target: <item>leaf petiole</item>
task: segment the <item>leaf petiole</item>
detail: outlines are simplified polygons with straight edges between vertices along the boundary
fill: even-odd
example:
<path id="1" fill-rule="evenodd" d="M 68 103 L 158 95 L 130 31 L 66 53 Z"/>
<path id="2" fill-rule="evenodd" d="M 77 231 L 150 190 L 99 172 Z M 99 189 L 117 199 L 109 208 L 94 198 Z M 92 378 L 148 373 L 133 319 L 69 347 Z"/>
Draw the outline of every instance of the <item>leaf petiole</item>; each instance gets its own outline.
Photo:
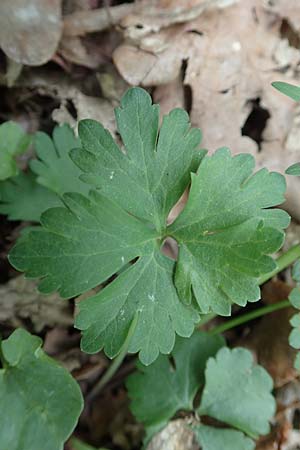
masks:
<path id="1" fill-rule="evenodd" d="M 236 318 L 230 320 L 213 328 L 213 329 L 208 332 L 209 334 L 214 335 L 219 334 L 236 327 L 240 325 L 275 311 L 289 307 L 291 305 L 289 300 L 284 300 L 274 304 L 263 307 L 242 315 Z"/>
<path id="2" fill-rule="evenodd" d="M 139 312 L 136 312 L 134 317 L 129 328 L 127 336 L 121 348 L 119 353 L 110 365 L 105 373 L 87 396 L 88 399 L 91 399 L 95 397 L 111 379 L 115 374 L 122 363 L 127 354 L 131 339 L 136 329 L 138 321 Z"/>

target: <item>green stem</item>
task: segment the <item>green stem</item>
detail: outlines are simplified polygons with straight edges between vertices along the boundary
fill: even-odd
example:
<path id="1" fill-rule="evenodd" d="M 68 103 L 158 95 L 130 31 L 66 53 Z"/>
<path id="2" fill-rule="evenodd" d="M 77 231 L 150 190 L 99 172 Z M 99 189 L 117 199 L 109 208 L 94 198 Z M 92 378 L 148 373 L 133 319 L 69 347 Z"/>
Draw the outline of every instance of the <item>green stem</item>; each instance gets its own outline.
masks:
<path id="1" fill-rule="evenodd" d="M 283 270 L 288 267 L 300 257 L 300 245 L 296 243 L 296 245 L 292 247 L 286 252 L 276 259 L 276 267 L 273 271 L 263 275 L 259 279 L 259 285 L 264 283 Z M 198 329 L 211 320 L 215 318 L 218 315 L 214 313 L 210 313 L 203 316 L 200 321 L 197 327 Z M 260 311 L 260 309 L 256 311 Z"/>
<path id="2" fill-rule="evenodd" d="M 209 334 L 213 335 L 222 333 L 228 330 L 250 321 L 254 319 L 284 308 L 291 306 L 289 300 L 284 300 L 274 304 L 263 307 L 242 315 L 236 318 L 230 320 L 213 328 L 213 329 L 209 331 Z"/>
<path id="3" fill-rule="evenodd" d="M 137 326 L 139 313 L 137 311 L 134 317 L 129 328 L 128 333 L 119 353 L 110 365 L 105 373 L 94 387 L 87 397 L 90 399 L 96 396 L 111 379 L 115 374 L 122 363 L 127 354 L 130 343 Z"/>

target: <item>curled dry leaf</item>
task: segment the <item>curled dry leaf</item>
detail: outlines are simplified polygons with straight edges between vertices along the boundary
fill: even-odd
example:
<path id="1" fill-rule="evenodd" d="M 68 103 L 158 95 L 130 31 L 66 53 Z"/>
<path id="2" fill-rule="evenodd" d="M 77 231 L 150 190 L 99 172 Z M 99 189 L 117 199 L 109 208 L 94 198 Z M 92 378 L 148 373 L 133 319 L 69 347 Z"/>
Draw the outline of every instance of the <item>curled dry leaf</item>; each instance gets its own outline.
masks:
<path id="1" fill-rule="evenodd" d="M 62 30 L 61 9 L 61 0 L 14 0 L 13 2 L 9 0 L 2 0 L 0 3 L 0 46 L 7 56 L 17 62 L 27 65 L 40 65 L 50 60 L 57 48 L 61 35 Z"/>

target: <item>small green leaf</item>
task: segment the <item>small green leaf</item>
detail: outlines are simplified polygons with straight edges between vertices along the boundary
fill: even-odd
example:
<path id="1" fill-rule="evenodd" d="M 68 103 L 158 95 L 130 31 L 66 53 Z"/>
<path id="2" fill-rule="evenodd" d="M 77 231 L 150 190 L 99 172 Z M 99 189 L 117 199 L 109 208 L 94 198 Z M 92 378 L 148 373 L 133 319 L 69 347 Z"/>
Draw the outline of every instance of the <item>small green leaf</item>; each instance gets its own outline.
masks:
<path id="1" fill-rule="evenodd" d="M 295 282 L 300 283 L 300 259 L 298 259 L 294 264 L 292 268 L 292 277 Z"/>
<path id="2" fill-rule="evenodd" d="M 254 450 L 255 444 L 251 439 L 247 437 L 241 432 L 235 430 L 225 429 L 221 429 L 200 424 L 193 427 L 198 442 L 201 446 L 201 449 L 206 450 Z"/>
<path id="3" fill-rule="evenodd" d="M 294 364 L 294 368 L 298 371 L 300 371 L 300 353 L 298 352 L 295 359 Z"/>
<path id="4" fill-rule="evenodd" d="M 41 339 L 31 335 L 23 329 L 17 329 L 9 338 L 2 342 L 2 353 L 4 361 L 4 368 L 0 370 L 0 392 L 1 400 L 0 423 L 0 448 L 4 450 L 61 450 L 64 443 L 73 431 L 83 407 L 83 399 L 78 385 L 69 373 L 53 359 L 48 357 L 41 349 Z"/>
<path id="5" fill-rule="evenodd" d="M 300 163 L 295 163 L 287 168 L 285 172 L 286 174 L 296 176 L 300 176 Z"/>
<path id="6" fill-rule="evenodd" d="M 71 160 L 69 154 L 70 150 L 80 146 L 80 140 L 74 136 L 74 132 L 67 124 L 54 127 L 52 140 L 47 134 L 40 132 L 36 133 L 34 140 L 34 148 L 39 159 L 30 161 L 30 166 L 32 170 L 37 176 L 37 181 L 42 185 L 61 196 L 63 194 L 67 192 L 75 192 L 87 194 L 89 190 L 88 186 L 79 179 L 81 172 Z"/>
<path id="7" fill-rule="evenodd" d="M 10 121 L 4 123 L 0 125 L 0 180 L 4 180 L 17 175 L 18 171 L 17 165 L 14 157 L 26 151 L 30 143 L 31 138 L 24 131 L 21 126 L 16 123 Z"/>
<path id="8" fill-rule="evenodd" d="M 230 315 L 232 302 L 244 307 L 248 301 L 256 301 L 260 299 L 260 291 L 258 281 L 259 276 L 275 269 L 275 264 L 271 257 L 267 256 L 277 250 L 282 244 L 284 236 L 281 230 L 289 224 L 289 216 L 282 210 L 266 209 L 284 201 L 285 179 L 280 174 L 263 169 L 253 174 L 255 161 L 251 155 L 243 154 L 232 157 L 228 149 L 222 148 L 210 157 L 205 157 L 198 170 L 196 175 L 192 174 L 192 183 L 188 201 L 183 211 L 170 227 L 169 231 L 179 244 L 179 256 L 175 278 L 175 282 L 182 301 L 190 303 L 194 294 L 201 311 L 206 314 L 211 310 L 220 315 Z"/>
<path id="9" fill-rule="evenodd" d="M 298 288 L 294 288 L 290 293 L 288 298 L 292 306 L 297 309 L 300 309 L 300 289 Z"/>
<path id="10" fill-rule="evenodd" d="M 224 344 L 224 340 L 219 336 L 210 336 L 204 333 L 198 332 L 193 334 L 191 338 L 187 339 L 178 338 L 175 346 L 172 352 L 172 361 L 168 357 L 162 355 L 152 364 L 148 368 L 139 363 L 137 367 L 138 371 L 129 377 L 126 384 L 131 400 L 131 410 L 138 420 L 144 423 L 146 427 L 152 427 L 158 424 L 162 427 L 180 410 L 193 410 L 193 400 L 198 390 L 204 383 L 204 372 L 207 359 L 215 354 Z"/>
<path id="11" fill-rule="evenodd" d="M 34 221 L 38 222 L 42 213 L 46 210 L 52 207 L 62 205 L 62 203 L 57 195 L 46 188 L 37 183 L 35 175 L 31 172 L 26 173 L 20 172 L 17 176 L 4 181 L 0 182 L 0 213 L 7 215 L 9 220 L 13 220 Z"/>
<path id="12" fill-rule="evenodd" d="M 216 419 L 231 425 L 252 437 L 256 437 L 260 434 L 267 434 L 269 430 L 269 422 L 275 411 L 275 402 L 271 393 L 273 386 L 272 379 L 265 370 L 260 366 L 254 366 L 251 352 L 242 348 L 238 348 L 231 350 L 224 348 L 217 353 L 217 357 L 208 359 L 205 375 L 206 380 L 200 406 L 198 411 L 200 415 L 208 415 Z"/>
<path id="13" fill-rule="evenodd" d="M 293 329 L 290 334 L 289 337 L 289 343 L 292 347 L 296 349 L 300 349 L 300 313 L 296 313 L 290 320 L 290 324 L 292 325 Z"/>
<path id="14" fill-rule="evenodd" d="M 291 98 L 296 101 L 300 101 L 300 87 L 293 85 L 289 83 L 277 81 L 272 83 L 272 86 L 287 96 Z"/>

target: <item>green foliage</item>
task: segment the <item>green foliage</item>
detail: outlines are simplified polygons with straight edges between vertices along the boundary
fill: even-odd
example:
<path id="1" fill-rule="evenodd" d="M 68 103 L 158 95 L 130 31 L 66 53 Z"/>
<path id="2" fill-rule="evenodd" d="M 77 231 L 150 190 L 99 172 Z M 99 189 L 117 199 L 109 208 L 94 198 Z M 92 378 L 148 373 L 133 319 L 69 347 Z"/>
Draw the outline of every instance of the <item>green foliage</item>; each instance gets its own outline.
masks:
<path id="1" fill-rule="evenodd" d="M 17 165 L 15 159 L 16 156 L 25 152 L 28 147 L 30 143 L 30 136 L 26 135 L 24 131 L 21 126 L 16 123 L 10 121 L 4 123 L 0 125 L 0 180 L 4 180 L 10 177 L 17 175 L 18 171 Z"/>
<path id="2" fill-rule="evenodd" d="M 293 288 L 290 293 L 288 298 L 291 304 L 295 309 L 300 310 L 300 260 L 297 260 L 293 266 L 292 271 L 292 278 L 296 281 L 297 287 Z M 300 349 L 300 311 L 299 313 L 294 314 L 290 320 L 290 323 L 292 327 L 292 331 L 290 332 L 289 339 L 289 343 L 292 347 L 296 349 Z M 298 353 L 295 360 L 294 365 L 295 369 L 300 371 L 300 354 Z"/>
<path id="3" fill-rule="evenodd" d="M 278 82 L 273 82 L 272 85 L 276 89 L 297 102 L 300 101 L 300 87 L 293 85 L 289 83 L 277 81 Z"/>
<path id="4" fill-rule="evenodd" d="M 279 174 L 263 169 L 253 175 L 254 161 L 252 155 L 242 154 L 232 158 L 228 149 L 221 149 L 209 158 L 205 158 L 196 175 L 192 175 L 192 183 L 189 199 L 183 212 L 171 226 L 169 231 L 179 244 L 179 258 L 176 270 L 175 281 L 179 294 L 185 302 L 191 303 L 193 293 L 202 312 L 207 313 L 211 310 L 220 315 L 230 315 L 232 302 L 244 307 L 248 301 L 256 301 L 261 297 L 257 279 L 260 274 L 272 271 L 275 267 L 273 260 L 267 256 L 281 246 L 283 237 L 280 230 L 288 225 L 289 221 L 287 214 L 281 210 L 265 210 L 284 201 L 285 179 Z"/>
<path id="5" fill-rule="evenodd" d="M 80 146 L 80 140 L 75 137 L 73 131 L 67 124 L 54 127 L 52 139 L 46 134 L 42 132 L 36 133 L 34 140 L 34 148 L 39 159 L 31 161 L 30 166 L 32 170 L 37 176 L 38 183 L 61 196 L 63 194 L 67 192 L 73 192 L 88 193 L 88 186 L 79 180 L 80 171 L 72 161 L 69 155 L 70 150 L 76 147 Z"/>
<path id="6" fill-rule="evenodd" d="M 55 127 L 53 133 L 53 139 L 44 133 L 40 132 L 36 133 L 33 142 L 35 151 L 39 159 L 33 159 L 30 164 L 32 170 L 25 173 L 20 173 L 16 176 L 0 183 L 0 213 L 7 214 L 10 220 L 19 220 L 34 221 L 38 222 L 42 213 L 48 209 L 57 206 L 62 206 L 61 196 L 66 192 L 71 192 L 88 193 L 89 187 L 79 179 L 80 171 L 70 158 L 69 153 L 70 149 L 77 147 L 80 143 L 79 139 L 75 138 L 73 130 L 67 125 Z"/>
<path id="7" fill-rule="evenodd" d="M 193 410 L 193 402 L 196 394 L 200 387 L 204 386 L 204 371 L 208 358 L 215 355 L 220 348 L 225 345 L 224 340 L 219 336 L 212 337 L 204 333 L 199 332 L 193 334 L 189 340 L 181 338 L 176 339 L 176 344 L 172 352 L 172 361 L 166 356 L 160 355 L 158 359 L 148 367 L 138 363 L 137 368 L 139 370 L 129 377 L 126 384 L 132 401 L 131 406 L 131 410 L 138 420 L 144 423 L 147 428 L 157 426 L 161 428 L 180 410 Z M 145 395 L 146 392 L 151 392 L 151 395 Z"/>
<path id="8" fill-rule="evenodd" d="M 197 438 L 205 450 L 218 450 L 222 447 L 226 450 L 249 450 L 254 448 L 254 442 L 245 435 L 255 438 L 260 434 L 266 434 L 269 430 L 269 422 L 275 410 L 275 401 L 271 394 L 272 387 L 272 380 L 265 370 L 260 366 L 254 364 L 252 354 L 247 350 L 240 348 L 229 350 L 220 337 L 212 336 L 198 332 L 189 339 L 179 339 L 172 353 L 175 368 L 168 356 L 161 356 L 149 367 L 137 364 L 137 372 L 128 377 L 127 386 L 131 400 L 131 409 L 138 420 L 144 423 L 149 439 L 153 431 L 157 432 L 161 428 L 180 410 L 191 411 L 195 409 L 200 417 L 199 423 L 194 428 Z M 209 416 L 235 428 L 221 429 L 203 425 L 201 421 L 201 416 Z M 204 386 L 199 407 L 193 406 L 198 391 Z"/>
<path id="9" fill-rule="evenodd" d="M 277 82 L 273 82 L 272 85 L 274 87 L 285 95 L 298 102 L 300 101 L 300 87 L 285 82 L 281 82 L 279 81 Z M 288 167 L 285 172 L 286 174 L 296 176 L 300 176 L 300 163 L 298 162 Z"/>
<path id="10" fill-rule="evenodd" d="M 295 163 L 287 168 L 285 173 L 289 175 L 298 176 L 300 176 L 300 163 Z"/>
<path id="11" fill-rule="evenodd" d="M 197 440 L 201 446 L 202 450 L 254 450 L 255 444 L 251 439 L 247 437 L 241 432 L 235 430 L 225 429 L 220 429 L 208 426 L 202 425 L 203 424 L 193 427 Z"/>
<path id="12" fill-rule="evenodd" d="M 39 221 L 41 214 L 46 210 L 52 207 L 61 205 L 62 203 L 56 194 L 36 182 L 36 178 L 32 172 L 25 173 L 20 172 L 17 176 L 4 181 L 0 185 L 0 213 L 7 215 L 9 220 Z"/>
<path id="13" fill-rule="evenodd" d="M 140 313 L 128 352 L 140 352 L 140 360 L 149 365 L 160 353 L 170 353 L 174 345 L 176 333 L 184 338 L 190 336 L 201 313 L 212 311 L 229 316 L 232 302 L 241 305 L 260 299 L 258 277 L 274 269 L 275 264 L 269 255 L 279 249 L 283 240 L 283 229 L 288 225 L 289 217 L 283 210 L 269 209 L 284 201 L 285 181 L 281 175 L 263 169 L 253 175 L 254 158 L 244 154 L 232 157 L 228 149 L 221 149 L 210 157 L 198 149 L 201 136 L 200 131 L 190 128 L 188 114 L 177 108 L 164 118 L 160 131 L 158 125 L 159 111 L 157 105 L 152 105 L 150 96 L 141 88 L 132 88 L 125 94 L 116 113 L 118 127 L 125 149 L 120 150 L 107 130 L 94 121 L 86 120 L 79 123 L 79 132 L 82 148 L 72 150 L 71 157 L 83 172 L 81 179 L 97 188 L 99 192 L 93 191 L 87 196 L 74 184 L 75 193 L 63 195 L 64 207 L 47 210 L 41 217 L 42 229 L 31 232 L 18 243 L 11 253 L 10 260 L 15 267 L 33 278 L 42 278 L 39 288 L 44 294 L 57 290 L 66 298 L 81 294 L 119 273 L 117 277 L 96 295 L 80 303 L 76 326 L 83 331 L 82 350 L 92 353 L 104 349 L 108 357 L 114 357 L 120 351 L 136 312 Z M 59 180 L 69 171 L 69 161 L 58 145 L 58 138 L 54 134 L 57 156 L 49 158 L 41 148 L 38 153 L 43 162 L 31 165 L 42 183 L 60 193 L 66 190 Z M 190 182 L 190 174 L 194 170 L 190 195 L 184 211 L 172 225 L 167 227 L 167 216 Z M 170 235 L 179 243 L 179 260 L 177 264 L 161 253 L 162 241 Z M 66 159 L 67 163 L 55 182 L 56 170 Z"/>
<path id="14" fill-rule="evenodd" d="M 267 434 L 269 430 L 269 421 L 275 411 L 275 401 L 271 394 L 273 385 L 271 377 L 268 374 L 261 366 L 254 366 L 251 352 L 242 348 L 236 348 L 232 350 L 223 347 L 218 353 L 215 359 L 212 358 L 208 361 L 205 373 L 206 384 L 202 394 L 201 404 L 197 412 L 201 415 L 207 415 L 234 427 L 255 438 L 262 434 Z"/>
<path id="15" fill-rule="evenodd" d="M 75 427 L 83 406 L 83 399 L 78 385 L 69 373 L 53 359 L 48 357 L 41 349 L 41 339 L 31 335 L 23 329 L 17 329 L 9 338 L 2 342 L 1 349 L 3 367 L 0 371 L 0 392 L 1 400 L 0 423 L 0 448 L 4 450 L 62 450 L 63 445 Z"/>

